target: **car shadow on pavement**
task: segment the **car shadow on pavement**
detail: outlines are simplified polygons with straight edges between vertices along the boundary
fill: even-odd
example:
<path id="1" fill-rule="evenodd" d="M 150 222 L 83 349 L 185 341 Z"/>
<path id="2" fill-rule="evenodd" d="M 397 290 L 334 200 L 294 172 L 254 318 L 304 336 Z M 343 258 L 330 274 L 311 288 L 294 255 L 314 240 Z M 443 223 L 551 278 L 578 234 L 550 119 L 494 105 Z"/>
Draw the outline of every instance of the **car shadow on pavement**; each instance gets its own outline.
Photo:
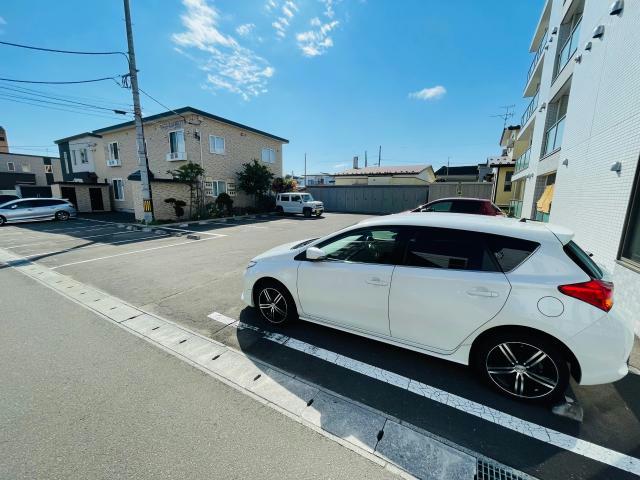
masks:
<path id="1" fill-rule="evenodd" d="M 300 378 L 408 422 L 470 449 L 478 451 L 479 445 L 505 453 L 504 457 L 496 459 L 520 468 L 527 466 L 535 469 L 539 464 L 559 465 L 558 447 L 536 441 L 540 448 L 531 449 L 531 438 L 522 438 L 517 434 L 506 434 L 504 428 L 392 385 L 278 343 L 279 334 L 409 378 L 541 426 L 635 457 L 640 456 L 640 377 L 633 374 L 614 384 L 594 386 L 578 386 L 573 381 L 566 395 L 579 401 L 585 413 L 582 423 L 552 414 L 551 408 L 526 404 L 509 399 L 491 390 L 479 380 L 471 368 L 304 321 L 298 321 L 285 327 L 267 325 L 254 309 L 247 307 L 241 312 L 240 322 L 252 328 L 228 329 L 227 334 L 239 349 L 251 357 L 275 366 Z M 579 478 L 614 478 L 620 471 L 592 461 L 590 471 L 598 470 L 596 477 L 587 475 Z M 516 459 L 512 457 L 520 447 L 527 451 L 526 456 Z M 274 340 L 265 339 L 265 333 L 276 335 Z"/>

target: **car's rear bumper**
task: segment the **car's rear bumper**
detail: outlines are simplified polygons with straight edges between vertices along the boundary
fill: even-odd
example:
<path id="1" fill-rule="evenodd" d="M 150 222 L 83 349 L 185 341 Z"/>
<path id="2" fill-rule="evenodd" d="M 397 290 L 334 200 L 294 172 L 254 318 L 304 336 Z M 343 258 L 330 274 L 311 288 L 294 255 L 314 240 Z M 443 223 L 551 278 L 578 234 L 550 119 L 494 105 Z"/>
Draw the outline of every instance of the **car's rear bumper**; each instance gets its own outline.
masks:
<path id="1" fill-rule="evenodd" d="M 609 313 L 604 315 L 597 321 L 572 337 L 566 343 L 578 360 L 582 372 L 580 385 L 594 385 L 614 382 L 624 377 L 628 372 L 628 361 L 634 342 L 634 334 L 633 323 L 628 319 L 624 319 L 615 313 L 615 307 Z"/>

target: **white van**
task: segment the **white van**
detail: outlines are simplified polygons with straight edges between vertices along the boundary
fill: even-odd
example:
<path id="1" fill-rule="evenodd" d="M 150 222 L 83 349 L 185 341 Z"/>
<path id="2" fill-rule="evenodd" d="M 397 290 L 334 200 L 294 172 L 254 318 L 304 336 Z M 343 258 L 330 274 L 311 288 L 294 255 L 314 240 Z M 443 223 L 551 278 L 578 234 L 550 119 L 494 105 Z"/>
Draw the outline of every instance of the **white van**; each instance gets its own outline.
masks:
<path id="1" fill-rule="evenodd" d="M 319 201 L 314 200 L 311 194 L 307 193 L 301 193 L 292 192 L 288 193 L 281 193 L 276 196 L 276 209 L 279 214 L 297 214 L 301 213 L 306 217 L 310 217 L 313 215 L 320 217 L 324 210 L 323 203 Z"/>

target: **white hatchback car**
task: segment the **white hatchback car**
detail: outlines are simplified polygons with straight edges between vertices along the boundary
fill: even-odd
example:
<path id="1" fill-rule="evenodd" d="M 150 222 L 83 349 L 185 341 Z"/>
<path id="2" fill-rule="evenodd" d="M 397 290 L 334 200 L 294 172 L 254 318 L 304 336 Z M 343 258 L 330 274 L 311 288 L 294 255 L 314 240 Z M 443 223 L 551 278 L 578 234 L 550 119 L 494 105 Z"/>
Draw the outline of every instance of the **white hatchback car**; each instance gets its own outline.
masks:
<path id="1" fill-rule="evenodd" d="M 613 285 L 600 267 L 572 241 L 573 233 L 558 226 L 497 217 L 445 213 L 437 215 L 398 214 L 367 220 L 326 237 L 279 246 L 252 259 L 244 275 L 243 301 L 258 308 L 264 319 L 276 325 L 299 318 L 475 367 L 488 384 L 512 398 L 539 403 L 553 402 L 562 398 L 571 374 L 580 385 L 611 383 L 625 376 L 634 338 L 631 319 L 620 317 L 613 305 Z"/>
<path id="2" fill-rule="evenodd" d="M 310 217 L 313 215 L 320 217 L 324 211 L 323 202 L 314 200 L 311 194 L 307 193 L 300 193 L 292 192 L 290 193 L 284 193 L 276 195 L 276 211 L 281 214 L 302 214 L 306 217 Z"/>

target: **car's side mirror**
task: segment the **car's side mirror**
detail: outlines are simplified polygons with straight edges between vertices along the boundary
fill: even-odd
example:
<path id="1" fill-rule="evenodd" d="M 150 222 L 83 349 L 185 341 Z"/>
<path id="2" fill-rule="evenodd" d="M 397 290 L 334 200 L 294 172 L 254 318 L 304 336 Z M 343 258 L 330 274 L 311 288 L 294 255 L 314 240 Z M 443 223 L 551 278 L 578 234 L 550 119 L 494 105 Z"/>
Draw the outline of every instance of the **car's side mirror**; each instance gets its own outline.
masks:
<path id="1" fill-rule="evenodd" d="M 315 247 L 309 247 L 306 251 L 306 258 L 307 260 L 316 261 L 322 260 L 326 258 L 326 254 L 322 249 Z"/>

